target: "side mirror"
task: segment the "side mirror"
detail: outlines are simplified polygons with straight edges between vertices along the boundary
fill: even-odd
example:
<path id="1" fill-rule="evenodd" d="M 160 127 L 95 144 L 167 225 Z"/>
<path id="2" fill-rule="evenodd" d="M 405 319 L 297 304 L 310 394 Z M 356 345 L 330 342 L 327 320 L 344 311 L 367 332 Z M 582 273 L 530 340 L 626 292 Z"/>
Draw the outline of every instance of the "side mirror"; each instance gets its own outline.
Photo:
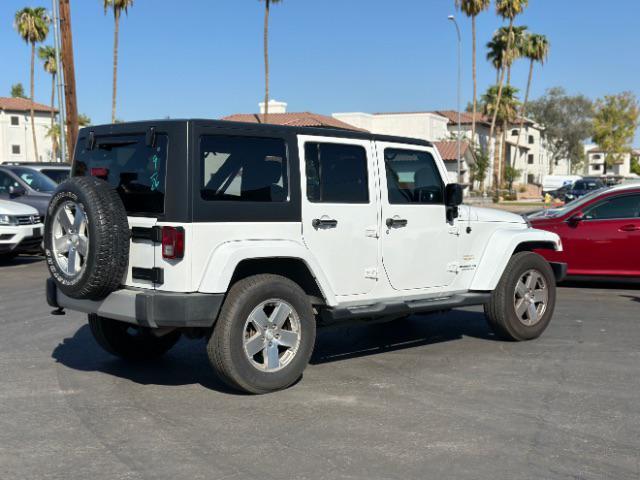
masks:
<path id="1" fill-rule="evenodd" d="M 459 184 L 446 184 L 445 191 L 445 197 L 446 215 L 447 221 L 451 222 L 458 217 L 458 206 L 462 204 L 463 200 L 463 187 Z"/>
<path id="2" fill-rule="evenodd" d="M 584 213 L 580 211 L 571 216 L 568 220 L 568 223 L 572 226 L 576 226 L 585 219 Z"/>
<path id="3" fill-rule="evenodd" d="M 9 196 L 12 198 L 14 198 L 22 196 L 26 194 L 26 190 L 23 188 L 24 187 L 11 185 L 8 190 Z"/>

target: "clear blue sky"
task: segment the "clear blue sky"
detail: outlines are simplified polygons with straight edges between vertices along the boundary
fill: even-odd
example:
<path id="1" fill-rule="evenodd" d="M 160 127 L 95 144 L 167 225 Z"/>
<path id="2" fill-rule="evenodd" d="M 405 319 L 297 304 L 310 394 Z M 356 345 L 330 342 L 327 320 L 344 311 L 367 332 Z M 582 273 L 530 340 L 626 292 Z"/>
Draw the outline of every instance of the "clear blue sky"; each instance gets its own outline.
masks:
<path id="1" fill-rule="evenodd" d="M 288 102 L 290 111 L 314 111 L 320 113 L 355 111 L 393 111 L 456 108 L 456 63 L 453 25 L 446 18 L 453 10 L 453 0 L 322 0 L 286 0 L 273 8 L 271 26 L 272 98 Z M 263 5 L 256 0 L 137 0 L 121 25 L 118 117 L 127 120 L 167 117 L 198 117 L 215 118 L 232 113 L 256 111 L 263 92 L 262 37 Z M 530 0 L 530 7 L 517 22 L 550 37 L 551 53 L 548 63 L 534 75 L 533 97 L 540 95 L 547 87 L 562 85 L 571 93 L 582 93 L 593 98 L 630 89 L 640 97 L 640 0 Z M 80 112 L 88 114 L 96 124 L 110 119 L 113 16 L 103 14 L 102 0 L 71 0 Z M 51 7 L 51 0 L 1 0 L 0 5 L 0 95 L 8 95 L 11 83 L 20 82 L 29 87 L 29 49 L 19 38 L 12 25 L 15 11 L 26 5 Z M 479 17 L 479 82 L 481 90 L 495 80 L 495 73 L 484 59 L 484 45 L 501 22 L 491 10 Z M 459 15 L 464 45 L 464 104 L 472 98 L 470 21 Z M 37 101 L 48 103 L 51 82 L 39 65 L 37 72 Z M 523 61 L 516 65 L 513 82 L 524 89 L 528 66 Z M 640 147 L 640 132 L 635 143 Z"/>

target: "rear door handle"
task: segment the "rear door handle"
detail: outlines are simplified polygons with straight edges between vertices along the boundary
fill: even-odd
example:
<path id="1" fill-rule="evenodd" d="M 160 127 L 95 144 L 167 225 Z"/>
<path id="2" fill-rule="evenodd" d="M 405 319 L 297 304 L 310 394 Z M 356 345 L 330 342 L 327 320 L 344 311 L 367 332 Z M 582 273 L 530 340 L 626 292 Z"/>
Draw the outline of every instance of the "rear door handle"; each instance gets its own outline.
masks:
<path id="1" fill-rule="evenodd" d="M 621 226 L 619 230 L 625 232 L 629 232 L 640 231 L 640 226 L 634 225 L 635 224 L 631 224 L 627 225 Z"/>
<path id="2" fill-rule="evenodd" d="M 407 219 L 402 219 L 397 216 L 394 216 L 396 217 L 386 219 L 386 224 L 388 228 L 399 228 L 406 227 L 408 223 Z"/>
<path id="3" fill-rule="evenodd" d="M 338 221 L 334 219 L 328 219 L 324 218 L 320 219 L 317 218 L 312 220 L 312 225 L 315 229 L 326 228 L 333 228 L 337 227 Z"/>

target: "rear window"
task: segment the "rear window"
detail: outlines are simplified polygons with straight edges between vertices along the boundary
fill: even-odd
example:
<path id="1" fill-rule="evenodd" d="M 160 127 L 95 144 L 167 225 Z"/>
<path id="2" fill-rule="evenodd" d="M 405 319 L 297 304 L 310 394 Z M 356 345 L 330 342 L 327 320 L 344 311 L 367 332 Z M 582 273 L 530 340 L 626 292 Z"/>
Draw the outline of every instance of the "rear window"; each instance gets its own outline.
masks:
<path id="1" fill-rule="evenodd" d="M 288 187 L 286 149 L 285 140 L 273 138 L 244 137 L 207 135 L 200 138 L 200 156 L 202 176 L 201 183 L 201 197 L 206 201 L 269 202 L 286 202 L 288 198 Z"/>
<path id="2" fill-rule="evenodd" d="M 74 168 L 74 176 L 80 176 L 91 175 L 105 180 L 116 189 L 121 198 L 128 213 L 151 214 L 159 214 L 164 213 L 165 182 L 168 139 L 167 135 L 157 134 L 154 147 L 146 144 L 146 134 L 135 135 L 102 137 L 96 138 L 95 146 L 90 150 L 85 147 L 77 152 Z"/>
<path id="3" fill-rule="evenodd" d="M 48 177 L 58 184 L 62 183 L 62 182 L 68 178 L 70 173 L 69 170 L 59 169 L 42 169 L 41 172 Z"/>

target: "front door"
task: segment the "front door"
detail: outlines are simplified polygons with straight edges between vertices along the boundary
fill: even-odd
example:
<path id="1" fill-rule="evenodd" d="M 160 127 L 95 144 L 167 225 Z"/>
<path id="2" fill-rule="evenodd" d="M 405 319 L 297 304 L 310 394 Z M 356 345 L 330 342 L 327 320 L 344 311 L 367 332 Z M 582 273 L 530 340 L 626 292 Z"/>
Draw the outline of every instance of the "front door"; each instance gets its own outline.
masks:
<path id="1" fill-rule="evenodd" d="M 334 292 L 339 296 L 363 294 L 368 292 L 375 286 L 378 275 L 378 200 L 375 193 L 376 177 L 371 141 L 366 140 L 338 139 L 325 137 L 299 136 L 299 143 L 302 183 L 302 216 L 304 241 L 321 266 Z"/>
<path id="2" fill-rule="evenodd" d="M 564 224 L 563 240 L 566 237 L 565 248 L 570 274 L 577 275 L 640 275 L 640 219 L 640 193 L 612 196 L 583 210 L 583 220 L 577 223 L 568 222 Z"/>
<path id="3" fill-rule="evenodd" d="M 404 290 L 447 286 L 453 282 L 458 268 L 456 263 L 458 248 L 458 227 L 455 222 L 447 222 L 444 201 L 445 172 L 439 168 L 432 149 L 428 147 L 411 147 L 378 142 L 376 148 L 381 179 L 383 232 L 382 237 L 382 248 L 383 264 L 393 289 Z"/>

